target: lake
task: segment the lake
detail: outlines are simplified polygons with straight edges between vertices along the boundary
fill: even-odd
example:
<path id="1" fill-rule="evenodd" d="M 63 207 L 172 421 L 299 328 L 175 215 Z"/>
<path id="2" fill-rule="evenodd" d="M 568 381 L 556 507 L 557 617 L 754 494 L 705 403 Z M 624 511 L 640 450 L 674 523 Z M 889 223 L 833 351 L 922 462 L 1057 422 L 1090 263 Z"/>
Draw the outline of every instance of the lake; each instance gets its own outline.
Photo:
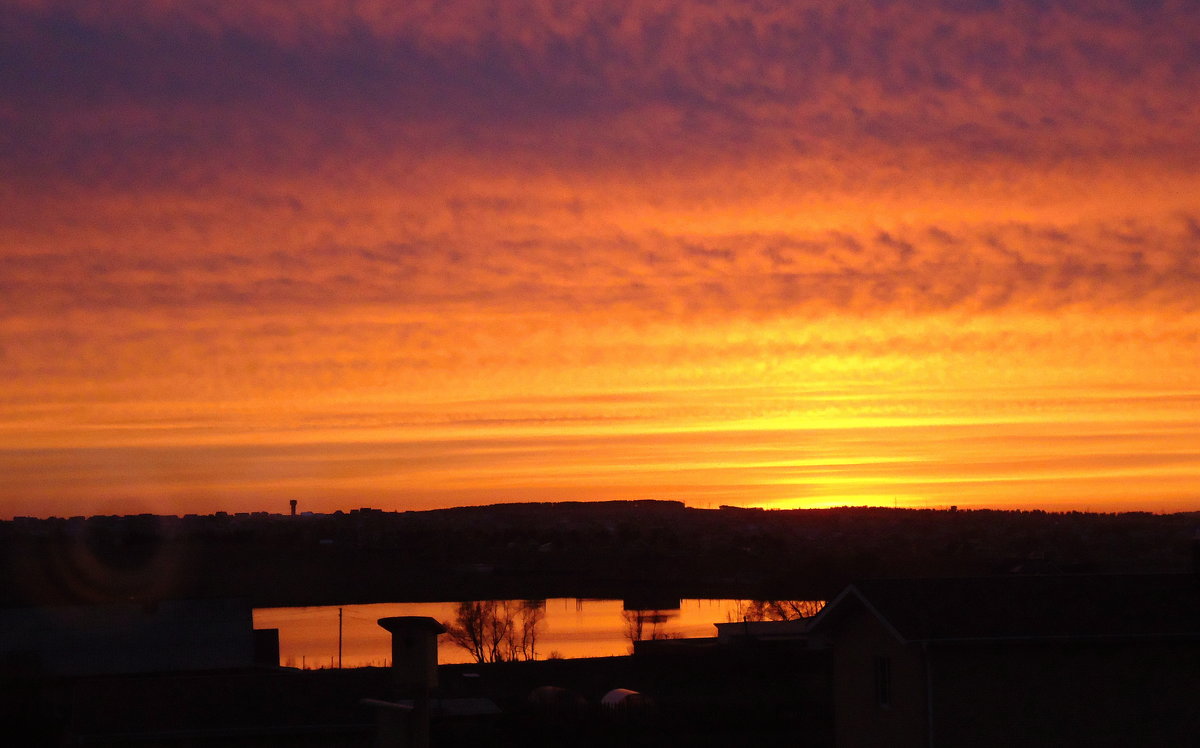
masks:
<path id="1" fill-rule="evenodd" d="M 625 611 L 622 600 L 558 598 L 545 600 L 545 618 L 539 630 L 536 649 L 537 660 L 552 657 L 569 658 L 626 655 L 631 652 L 631 629 L 641 617 L 641 638 L 662 637 L 683 638 L 716 636 L 715 623 L 741 619 L 745 601 L 730 599 L 683 599 L 677 609 Z M 255 609 L 254 628 L 279 628 L 280 665 L 304 668 L 338 667 L 338 618 L 341 609 L 342 629 L 341 667 L 382 666 L 390 664 L 390 635 L 376 624 L 379 618 L 395 616 L 428 616 L 444 622 L 453 621 L 458 602 L 431 603 L 391 603 Z M 468 652 L 443 636 L 439 637 L 439 659 L 441 663 L 468 663 L 474 661 Z"/>

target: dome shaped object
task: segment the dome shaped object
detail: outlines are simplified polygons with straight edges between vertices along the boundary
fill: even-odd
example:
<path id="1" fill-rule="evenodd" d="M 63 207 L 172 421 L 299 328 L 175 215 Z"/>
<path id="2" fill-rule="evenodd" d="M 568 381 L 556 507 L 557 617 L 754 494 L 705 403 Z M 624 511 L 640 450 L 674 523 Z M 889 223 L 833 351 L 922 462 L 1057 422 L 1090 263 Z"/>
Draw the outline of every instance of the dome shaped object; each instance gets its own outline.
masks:
<path id="1" fill-rule="evenodd" d="M 608 709 L 622 709 L 637 708 L 645 705 L 647 702 L 646 698 L 640 693 L 633 690 L 622 688 L 617 688 L 611 690 L 604 695 L 601 700 L 601 705 Z"/>

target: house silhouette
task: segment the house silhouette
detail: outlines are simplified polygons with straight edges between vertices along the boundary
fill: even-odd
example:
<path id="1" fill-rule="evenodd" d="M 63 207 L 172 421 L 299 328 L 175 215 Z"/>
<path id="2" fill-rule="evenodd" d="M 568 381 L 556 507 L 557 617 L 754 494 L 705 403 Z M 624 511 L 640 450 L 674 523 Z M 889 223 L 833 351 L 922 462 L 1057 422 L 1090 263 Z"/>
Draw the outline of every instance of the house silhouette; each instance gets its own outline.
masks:
<path id="1" fill-rule="evenodd" d="M 856 746 L 1195 746 L 1200 736 L 1200 578 L 1189 574 L 1169 575 L 1076 575 L 870 580 L 849 586 L 816 617 L 810 630 L 813 637 L 831 646 L 836 743 L 841 748 Z"/>

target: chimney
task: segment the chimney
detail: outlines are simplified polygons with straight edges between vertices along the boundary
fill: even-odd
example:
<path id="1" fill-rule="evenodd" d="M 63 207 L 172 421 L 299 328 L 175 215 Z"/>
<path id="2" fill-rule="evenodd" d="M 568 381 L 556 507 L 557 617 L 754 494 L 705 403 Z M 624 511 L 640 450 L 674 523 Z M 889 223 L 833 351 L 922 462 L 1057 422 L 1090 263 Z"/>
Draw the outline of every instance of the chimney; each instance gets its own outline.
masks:
<path id="1" fill-rule="evenodd" d="M 381 710 L 380 717 L 388 722 L 385 726 L 381 723 L 381 744 L 410 746 L 414 748 L 429 748 L 430 704 L 431 693 L 437 685 L 437 668 L 438 662 L 437 637 L 446 630 L 436 619 L 422 616 L 401 616 L 378 619 L 378 624 L 392 635 L 392 668 L 395 696 L 398 702 L 412 702 L 411 712 L 405 709 Z"/>
<path id="2" fill-rule="evenodd" d="M 291 516 L 294 517 L 296 516 L 297 504 L 297 500 L 293 499 L 290 502 Z"/>

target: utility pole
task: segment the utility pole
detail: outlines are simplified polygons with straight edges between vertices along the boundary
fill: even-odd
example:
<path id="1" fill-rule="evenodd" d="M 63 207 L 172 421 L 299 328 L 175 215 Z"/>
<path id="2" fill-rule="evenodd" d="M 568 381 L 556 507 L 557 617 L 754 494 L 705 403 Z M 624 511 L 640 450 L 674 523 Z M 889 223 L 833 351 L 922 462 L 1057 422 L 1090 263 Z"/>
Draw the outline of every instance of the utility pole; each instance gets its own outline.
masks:
<path id="1" fill-rule="evenodd" d="M 342 669 L 343 632 L 343 608 L 339 606 L 338 644 L 338 668 Z"/>

